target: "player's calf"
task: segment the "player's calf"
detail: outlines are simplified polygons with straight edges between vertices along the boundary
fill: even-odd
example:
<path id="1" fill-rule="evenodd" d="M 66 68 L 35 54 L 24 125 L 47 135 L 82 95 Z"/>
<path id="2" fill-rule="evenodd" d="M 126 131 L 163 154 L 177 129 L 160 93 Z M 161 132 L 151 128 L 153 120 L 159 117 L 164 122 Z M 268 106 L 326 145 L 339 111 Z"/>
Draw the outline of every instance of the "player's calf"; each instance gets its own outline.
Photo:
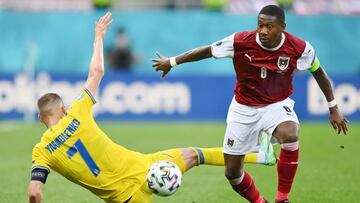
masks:
<path id="1" fill-rule="evenodd" d="M 250 202 L 253 203 L 267 203 L 266 199 L 260 195 L 260 193 L 256 187 L 250 175 L 244 171 L 240 177 L 240 178 L 231 179 L 230 181 L 231 175 L 227 174 L 226 177 L 228 178 L 231 185 L 234 191 L 235 191 Z"/>

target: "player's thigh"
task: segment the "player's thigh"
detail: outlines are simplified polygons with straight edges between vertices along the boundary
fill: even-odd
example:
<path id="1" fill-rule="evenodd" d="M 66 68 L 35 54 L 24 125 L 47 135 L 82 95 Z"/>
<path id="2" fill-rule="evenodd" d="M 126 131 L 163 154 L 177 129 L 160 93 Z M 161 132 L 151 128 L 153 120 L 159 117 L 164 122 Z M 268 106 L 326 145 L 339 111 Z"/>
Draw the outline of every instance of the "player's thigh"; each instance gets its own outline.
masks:
<path id="1" fill-rule="evenodd" d="M 178 148 L 174 149 L 166 150 L 154 153 L 149 155 L 151 157 L 152 163 L 154 163 L 158 161 L 169 161 L 175 163 L 180 169 L 183 174 L 186 170 L 186 164 L 184 159 L 182 155 L 182 151 Z"/>
<path id="2" fill-rule="evenodd" d="M 231 122 L 227 124 L 227 126 L 223 143 L 224 152 L 225 154 L 236 155 L 243 155 L 254 152 L 258 151 L 258 142 L 260 130 L 258 127 L 245 125 L 240 123 L 235 122 Z"/>
<path id="3" fill-rule="evenodd" d="M 223 143 L 224 151 L 225 154 L 236 155 L 242 155 L 258 151 L 258 138 L 260 129 L 259 126 L 259 121 L 261 118 L 261 113 L 258 112 L 256 108 L 243 105 L 239 104 L 233 99 L 228 111 L 227 120 L 227 125 Z"/>
<path id="4" fill-rule="evenodd" d="M 287 99 L 265 107 L 265 111 L 264 115 L 262 119 L 262 127 L 268 134 L 273 136 L 272 139 L 272 143 L 279 143 L 277 142 L 283 143 L 284 140 L 289 140 L 291 139 L 296 140 L 297 138 L 299 127 L 299 121 L 295 111 L 294 110 L 294 106 L 295 102 L 292 99 L 288 98 Z"/>

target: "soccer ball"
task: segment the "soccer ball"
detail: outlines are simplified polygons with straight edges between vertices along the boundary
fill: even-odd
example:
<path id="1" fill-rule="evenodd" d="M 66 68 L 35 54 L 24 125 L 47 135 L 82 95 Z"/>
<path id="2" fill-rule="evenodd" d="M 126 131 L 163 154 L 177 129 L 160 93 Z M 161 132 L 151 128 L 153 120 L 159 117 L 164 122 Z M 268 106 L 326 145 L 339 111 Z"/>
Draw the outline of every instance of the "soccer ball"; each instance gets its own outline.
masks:
<path id="1" fill-rule="evenodd" d="M 146 178 L 148 186 L 153 193 L 160 196 L 169 196 L 173 194 L 177 191 L 181 184 L 182 178 L 182 174 L 179 168 L 175 163 L 167 161 L 158 161 L 152 165 L 147 173 L 147 178 Z"/>

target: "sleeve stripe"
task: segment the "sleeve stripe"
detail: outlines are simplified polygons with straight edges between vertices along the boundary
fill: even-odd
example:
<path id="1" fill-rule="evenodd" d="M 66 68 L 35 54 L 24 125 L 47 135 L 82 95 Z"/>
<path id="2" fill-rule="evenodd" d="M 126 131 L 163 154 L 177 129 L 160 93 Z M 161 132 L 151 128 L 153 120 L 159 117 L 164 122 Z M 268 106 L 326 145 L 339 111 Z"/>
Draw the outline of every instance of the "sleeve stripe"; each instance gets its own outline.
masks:
<path id="1" fill-rule="evenodd" d="M 34 166 L 32 169 L 32 170 L 37 169 L 44 169 L 48 171 L 49 172 L 50 172 L 49 168 L 42 166 Z"/>
<path id="2" fill-rule="evenodd" d="M 312 65 L 309 69 L 310 72 L 312 73 L 316 71 L 316 69 L 317 71 L 320 66 L 320 62 L 317 57 L 316 59 L 315 57 L 315 60 Z"/>
<path id="3" fill-rule="evenodd" d="M 84 88 L 84 90 L 88 95 L 91 99 L 94 105 L 96 102 L 96 101 L 92 94 L 91 93 L 88 89 Z"/>

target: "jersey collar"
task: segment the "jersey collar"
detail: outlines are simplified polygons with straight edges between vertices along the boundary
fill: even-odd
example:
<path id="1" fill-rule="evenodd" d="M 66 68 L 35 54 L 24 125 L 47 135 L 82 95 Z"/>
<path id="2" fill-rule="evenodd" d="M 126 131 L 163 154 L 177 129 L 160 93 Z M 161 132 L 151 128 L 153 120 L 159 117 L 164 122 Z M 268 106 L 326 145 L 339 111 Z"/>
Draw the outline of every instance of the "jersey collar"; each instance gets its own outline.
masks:
<path id="1" fill-rule="evenodd" d="M 278 46 L 277 46 L 273 48 L 268 48 L 263 46 L 260 41 L 258 33 L 256 33 L 256 41 L 259 46 L 264 49 L 270 51 L 275 51 L 279 49 L 284 43 L 285 41 L 285 36 L 283 32 L 281 35 L 281 41 Z"/>

